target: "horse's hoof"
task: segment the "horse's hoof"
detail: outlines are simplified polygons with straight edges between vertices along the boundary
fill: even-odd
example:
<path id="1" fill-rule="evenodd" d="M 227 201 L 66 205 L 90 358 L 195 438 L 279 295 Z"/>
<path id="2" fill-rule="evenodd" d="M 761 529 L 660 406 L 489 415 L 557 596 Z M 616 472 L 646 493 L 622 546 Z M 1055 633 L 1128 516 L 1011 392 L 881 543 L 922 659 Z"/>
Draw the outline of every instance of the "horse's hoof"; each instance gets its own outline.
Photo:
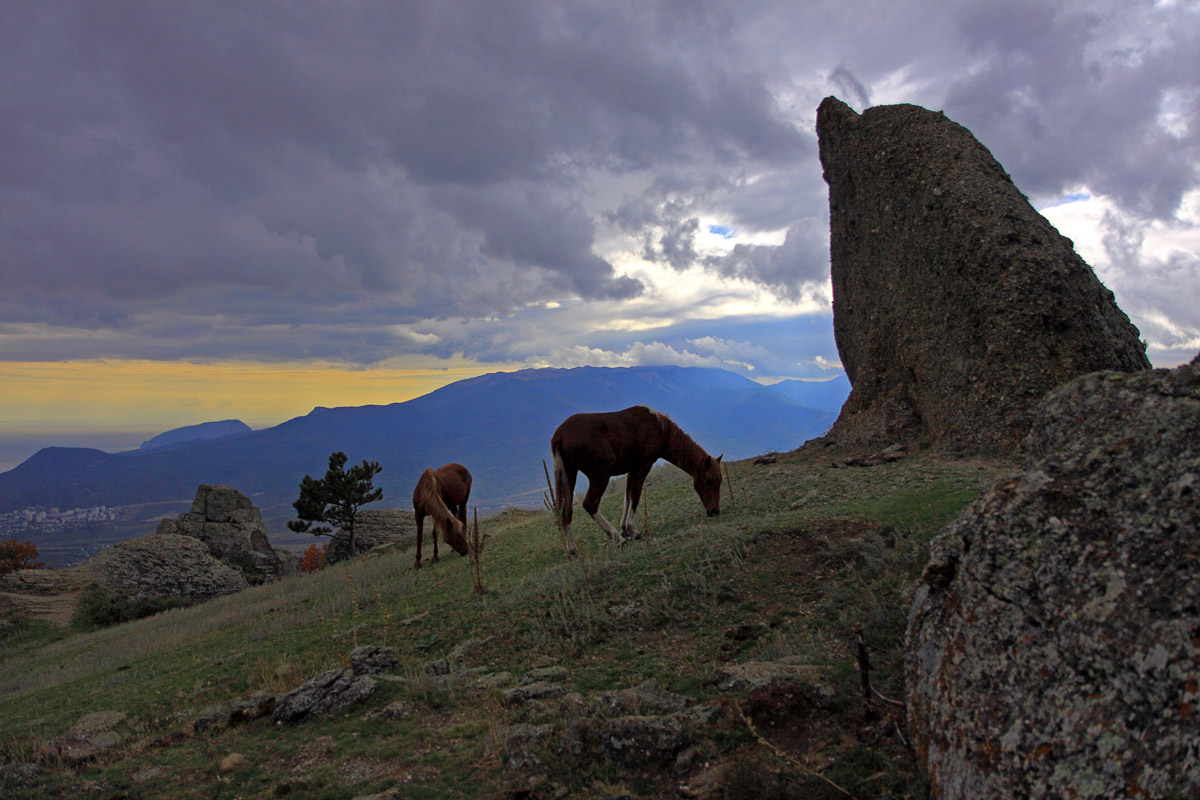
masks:
<path id="1" fill-rule="evenodd" d="M 420 570 L 422 566 L 420 562 L 415 562 L 413 566 L 413 570 Z"/>

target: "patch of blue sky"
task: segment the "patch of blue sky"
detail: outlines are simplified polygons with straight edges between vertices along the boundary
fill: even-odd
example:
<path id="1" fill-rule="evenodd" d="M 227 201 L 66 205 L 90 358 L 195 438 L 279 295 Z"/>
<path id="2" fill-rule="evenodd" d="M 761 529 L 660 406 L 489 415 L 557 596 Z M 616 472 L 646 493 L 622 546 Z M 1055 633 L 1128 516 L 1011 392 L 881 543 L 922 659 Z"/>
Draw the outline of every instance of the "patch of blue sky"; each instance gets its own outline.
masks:
<path id="1" fill-rule="evenodd" d="M 738 228 L 730 226 L 712 224 L 707 227 L 709 232 L 720 236 L 725 239 L 730 239 L 735 238 L 738 232 Z"/>
<path id="2" fill-rule="evenodd" d="M 1080 191 L 1082 192 L 1074 192 L 1059 196 L 1041 206 L 1042 210 L 1058 206 L 1092 199 L 1091 193 Z"/>

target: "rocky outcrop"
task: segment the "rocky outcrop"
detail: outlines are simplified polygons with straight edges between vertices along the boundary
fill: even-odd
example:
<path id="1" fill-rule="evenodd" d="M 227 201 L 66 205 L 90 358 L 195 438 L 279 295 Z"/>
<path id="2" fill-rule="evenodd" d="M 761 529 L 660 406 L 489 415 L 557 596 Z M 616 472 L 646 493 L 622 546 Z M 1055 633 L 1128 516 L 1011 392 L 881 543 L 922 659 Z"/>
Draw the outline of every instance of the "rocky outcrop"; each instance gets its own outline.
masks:
<path id="1" fill-rule="evenodd" d="M 337 531 L 331 538 L 326 556 L 327 562 L 331 564 L 362 554 L 382 545 L 396 543 L 406 545 L 415 541 L 415 522 L 412 510 L 386 509 L 372 509 L 358 512 L 355 525 L 355 552 L 351 554 L 348 534 L 343 530 Z M 432 530 L 432 524 L 427 524 L 427 532 Z"/>
<path id="2" fill-rule="evenodd" d="M 76 569 L 103 588 L 117 595 L 134 599 L 180 597 L 195 600 L 203 600 L 240 591 L 249 586 L 242 574 L 213 557 L 203 543 L 191 537 L 169 534 L 158 534 L 119 542 L 104 550 Z"/>
<path id="3" fill-rule="evenodd" d="M 358 647 L 350 654 L 351 670 L 331 670 L 320 674 L 280 698 L 272 713 L 272 719 L 277 723 L 295 724 L 306 721 L 314 717 L 338 712 L 369 697 L 377 689 L 378 682 L 373 676 L 393 671 L 400 665 L 391 647 Z"/>
<path id="4" fill-rule="evenodd" d="M 56 625 L 67 625 L 74 615 L 86 587 L 95 584 L 111 595 L 131 599 L 162 598 L 184 598 L 198 601 L 243 590 L 249 585 L 243 574 L 212 556 L 205 544 L 194 538 L 172 534 L 139 537 L 114 544 L 82 564 L 61 570 L 41 569 L 22 570 L 0 577 L 0 611 L 10 605 L 14 616 L 44 619 Z"/>
<path id="5" fill-rule="evenodd" d="M 830 195 L 832 277 L 835 339 L 853 389 L 829 435 L 840 443 L 876 446 L 924 438 L 945 451 L 985 452 L 1019 448 L 1032 420 L 1032 410 L 1047 391 L 1079 375 L 1105 369 L 1132 371 L 1150 368 L 1138 332 L 1067 239 L 1036 212 L 985 147 L 966 129 L 940 114 L 911 105 L 879 106 L 858 114 L 832 96 L 819 105 L 817 123 L 821 160 Z"/>
<path id="6" fill-rule="evenodd" d="M 241 570 L 248 580 L 255 583 L 281 576 L 280 557 L 271 546 L 259 511 L 244 494 L 228 486 L 200 485 L 190 511 L 179 516 L 176 520 L 164 519 L 159 523 L 156 533 L 190 536 L 202 540 L 214 557 L 224 560 Z"/>
<path id="7" fill-rule="evenodd" d="M 1028 441 L 1029 470 L 994 487 L 932 542 L 930 562 L 910 614 L 906 662 L 909 720 L 914 742 L 939 797 L 1083 798 L 1193 796 L 1200 792 L 1200 415 L 1200 358 L 1179 369 L 1135 373 L 1102 372 L 1079 378 L 1050 394 L 1037 412 Z"/>

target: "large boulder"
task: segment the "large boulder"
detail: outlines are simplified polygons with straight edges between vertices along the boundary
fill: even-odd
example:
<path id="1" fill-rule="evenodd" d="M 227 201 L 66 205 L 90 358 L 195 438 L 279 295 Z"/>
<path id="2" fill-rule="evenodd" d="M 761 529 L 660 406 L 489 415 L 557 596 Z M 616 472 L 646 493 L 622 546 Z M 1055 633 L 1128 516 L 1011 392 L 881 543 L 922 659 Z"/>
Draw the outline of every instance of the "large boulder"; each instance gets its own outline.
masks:
<path id="1" fill-rule="evenodd" d="M 249 587 L 243 575 L 212 556 L 205 545 L 196 538 L 171 534 L 157 534 L 123 541 L 105 549 L 76 569 L 103 588 L 117 595 L 136 599 L 176 597 L 202 600 L 239 591 Z"/>
<path id="2" fill-rule="evenodd" d="M 852 391 L 829 435 L 840 443 L 877 445 L 924 438 L 945 451 L 972 453 L 1017 449 L 1028 430 L 1034 408 L 1047 391 L 1076 376 L 1104 369 L 1131 371 L 1150 368 L 1137 331 L 1069 241 L 1035 210 L 986 148 L 965 128 L 939 114 L 913 105 L 877 106 L 860 115 L 831 96 L 819 105 L 817 121 L 820 155 L 830 196 L 832 277 L 835 339 Z"/>
<path id="3" fill-rule="evenodd" d="M 362 554 L 382 545 L 396 543 L 406 545 L 415 541 L 416 529 L 414 515 L 411 510 L 388 509 L 372 509 L 359 512 L 356 518 L 354 553 L 350 552 L 349 534 L 344 530 L 339 530 L 331 538 L 326 556 L 328 563 L 335 563 Z M 425 528 L 426 535 L 432 535 L 433 525 L 427 518 Z"/>
<path id="4" fill-rule="evenodd" d="M 1039 410 L 1028 439 L 1029 470 L 995 486 L 932 542 L 930 561 L 910 614 L 906 659 L 909 720 L 914 743 L 938 797 L 1086 798 L 1196 796 L 1200 793 L 1200 483 L 1200 358 L 1179 369 L 1136 373 L 1103 372 L 1079 378 L 1049 395 Z"/>
<path id="5" fill-rule="evenodd" d="M 159 524 L 155 533 L 190 536 L 202 540 L 212 555 L 237 567 L 252 583 L 281 576 L 280 557 L 270 543 L 259 511 L 242 492 L 227 486 L 199 485 L 190 511 L 181 515 L 176 520 L 164 519 Z"/>

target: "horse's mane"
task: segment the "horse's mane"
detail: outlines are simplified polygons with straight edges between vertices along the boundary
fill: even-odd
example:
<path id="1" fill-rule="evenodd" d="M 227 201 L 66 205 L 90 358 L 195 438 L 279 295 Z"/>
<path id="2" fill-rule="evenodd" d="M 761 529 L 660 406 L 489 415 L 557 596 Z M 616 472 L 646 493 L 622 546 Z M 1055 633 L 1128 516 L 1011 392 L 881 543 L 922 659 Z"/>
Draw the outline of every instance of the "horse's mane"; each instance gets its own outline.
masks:
<path id="1" fill-rule="evenodd" d="M 651 409 L 656 416 L 661 427 L 666 445 L 665 459 L 692 475 L 696 475 L 705 461 L 710 458 L 709 454 L 672 420 L 665 414 Z"/>
<path id="2" fill-rule="evenodd" d="M 436 529 L 442 532 L 444 537 L 456 535 L 461 536 L 461 531 L 455 530 L 463 525 L 453 515 L 447 507 L 442 499 L 436 473 L 433 469 L 427 468 L 422 475 L 417 484 L 417 499 L 424 509 L 434 520 Z"/>

